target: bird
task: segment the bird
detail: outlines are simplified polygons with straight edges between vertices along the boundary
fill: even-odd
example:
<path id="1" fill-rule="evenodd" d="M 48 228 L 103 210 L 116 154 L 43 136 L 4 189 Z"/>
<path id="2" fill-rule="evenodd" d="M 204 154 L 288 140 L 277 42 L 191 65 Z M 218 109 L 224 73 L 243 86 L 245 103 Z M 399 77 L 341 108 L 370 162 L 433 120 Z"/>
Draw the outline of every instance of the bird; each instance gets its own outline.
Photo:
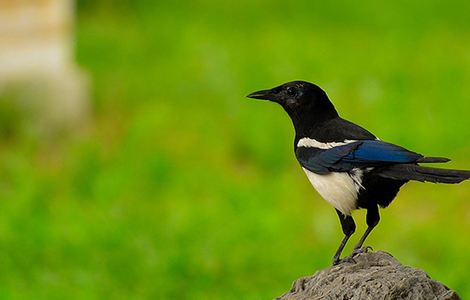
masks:
<path id="1" fill-rule="evenodd" d="M 311 184 L 324 200 L 333 206 L 338 216 L 344 236 L 333 257 L 333 265 L 340 263 L 343 249 L 357 228 L 351 212 L 358 209 L 365 209 L 367 228 L 355 246 L 350 257 L 362 252 L 367 252 L 369 247 L 363 247 L 364 242 L 380 220 L 379 207 L 386 208 L 394 199 L 403 185 L 410 181 L 457 184 L 470 178 L 470 171 L 447 169 L 423 166 L 428 163 L 445 163 L 451 160 L 444 157 L 428 157 L 395 144 L 383 141 L 364 128 L 340 117 L 336 109 L 324 90 L 315 84 L 304 81 L 292 81 L 270 89 L 261 90 L 251 93 L 246 97 L 261 100 L 267 100 L 279 104 L 289 116 L 295 129 L 294 148 L 295 156 Z"/>

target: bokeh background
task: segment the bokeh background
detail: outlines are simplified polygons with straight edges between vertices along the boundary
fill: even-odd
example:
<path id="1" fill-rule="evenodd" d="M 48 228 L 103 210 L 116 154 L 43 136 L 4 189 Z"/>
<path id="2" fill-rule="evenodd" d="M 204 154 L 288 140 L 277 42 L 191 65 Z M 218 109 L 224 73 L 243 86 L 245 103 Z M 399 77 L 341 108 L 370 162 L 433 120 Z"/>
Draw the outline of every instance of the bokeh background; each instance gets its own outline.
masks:
<path id="1" fill-rule="evenodd" d="M 470 1 L 462 1 L 296 1 L 143 1 L 84 0 L 76 2 L 74 58 L 89 79 L 89 106 L 86 119 L 74 128 L 47 134 L 37 129 L 33 112 L 16 106 L 17 90 L 0 97 L 0 296 L 4 299 L 97 299 L 109 298 L 160 299 L 270 299 L 288 290 L 293 280 L 328 266 L 342 236 L 335 211 L 315 193 L 293 156 L 293 129 L 284 111 L 273 104 L 245 99 L 247 93 L 297 79 L 315 82 L 326 90 L 342 116 L 370 129 L 381 138 L 424 154 L 452 157 L 448 167 L 470 169 Z M 426 270 L 434 278 L 456 290 L 464 298 L 470 298 L 470 183 L 455 186 L 409 183 L 390 207 L 381 211 L 382 221 L 366 242 L 377 250 L 387 250 L 403 263 Z M 346 250 L 346 254 L 365 228 L 363 211 L 354 214 L 359 229 Z"/>

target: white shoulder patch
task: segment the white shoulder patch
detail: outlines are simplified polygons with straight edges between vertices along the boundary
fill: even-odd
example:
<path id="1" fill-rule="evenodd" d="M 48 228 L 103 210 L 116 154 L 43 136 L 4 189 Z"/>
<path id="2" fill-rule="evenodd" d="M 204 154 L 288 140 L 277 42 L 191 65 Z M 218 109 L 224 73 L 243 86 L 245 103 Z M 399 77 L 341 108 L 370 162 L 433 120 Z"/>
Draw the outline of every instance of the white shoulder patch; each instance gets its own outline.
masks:
<path id="1" fill-rule="evenodd" d="M 320 142 L 314 139 L 308 138 L 303 138 L 298 141 L 297 146 L 298 147 L 308 147 L 322 149 L 330 149 L 334 147 L 340 146 L 352 143 L 358 141 L 356 140 L 345 140 L 342 142 L 330 142 L 328 143 Z"/>

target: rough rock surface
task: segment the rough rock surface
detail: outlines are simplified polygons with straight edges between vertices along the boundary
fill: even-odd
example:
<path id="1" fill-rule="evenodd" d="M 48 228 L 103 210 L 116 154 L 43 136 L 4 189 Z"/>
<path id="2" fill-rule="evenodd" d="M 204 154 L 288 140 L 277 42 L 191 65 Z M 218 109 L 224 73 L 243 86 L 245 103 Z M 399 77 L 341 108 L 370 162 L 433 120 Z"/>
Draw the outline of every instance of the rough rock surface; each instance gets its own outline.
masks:
<path id="1" fill-rule="evenodd" d="M 287 300 L 328 299 L 408 299 L 460 299 L 458 295 L 444 285 L 431 279 L 424 271 L 404 266 L 389 254 L 382 251 L 356 254 L 353 259 L 346 259 L 337 265 L 317 272 L 313 275 L 299 279 L 294 282 L 291 290 L 277 299 Z"/>

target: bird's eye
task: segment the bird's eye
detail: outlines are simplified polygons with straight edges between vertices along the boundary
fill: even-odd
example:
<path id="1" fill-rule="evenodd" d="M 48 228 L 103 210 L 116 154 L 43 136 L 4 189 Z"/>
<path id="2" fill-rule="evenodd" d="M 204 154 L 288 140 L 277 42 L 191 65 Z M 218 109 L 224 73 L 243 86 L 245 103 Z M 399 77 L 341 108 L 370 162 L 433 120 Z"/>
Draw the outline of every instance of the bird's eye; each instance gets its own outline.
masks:
<path id="1" fill-rule="evenodd" d="M 294 88 L 290 87 L 288 87 L 286 91 L 287 93 L 287 95 L 291 96 L 295 96 L 296 94 L 296 90 Z"/>

